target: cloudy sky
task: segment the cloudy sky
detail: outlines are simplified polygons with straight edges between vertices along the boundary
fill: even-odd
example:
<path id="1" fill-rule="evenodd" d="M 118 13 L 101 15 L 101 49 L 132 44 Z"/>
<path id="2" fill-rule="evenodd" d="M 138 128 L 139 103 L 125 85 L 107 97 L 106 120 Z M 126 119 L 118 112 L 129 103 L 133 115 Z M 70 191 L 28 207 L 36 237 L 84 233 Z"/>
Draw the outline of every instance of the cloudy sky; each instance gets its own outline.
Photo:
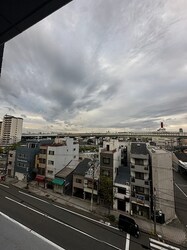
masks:
<path id="1" fill-rule="evenodd" d="M 41 131 L 45 132 L 56 131 L 82 131 L 89 132 L 104 131 L 155 130 L 160 127 L 160 122 L 163 121 L 168 131 L 177 130 L 181 127 L 187 132 L 187 0 L 181 0 L 96 0 L 75 0 L 69 4 L 51 15 L 7 43 L 5 49 L 2 73 L 0 81 L 0 119 L 6 114 L 24 117 L 24 131 Z"/>

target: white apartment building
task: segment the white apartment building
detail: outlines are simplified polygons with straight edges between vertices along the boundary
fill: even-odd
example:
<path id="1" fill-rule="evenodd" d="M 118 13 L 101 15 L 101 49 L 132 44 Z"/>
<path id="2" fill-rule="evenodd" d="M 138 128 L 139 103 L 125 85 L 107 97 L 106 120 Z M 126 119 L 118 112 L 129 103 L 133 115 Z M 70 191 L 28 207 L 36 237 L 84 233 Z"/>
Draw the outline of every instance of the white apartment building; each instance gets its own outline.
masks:
<path id="1" fill-rule="evenodd" d="M 72 139 L 74 138 L 56 138 L 54 144 L 50 145 L 47 146 L 47 150 L 46 169 L 46 178 L 50 179 L 54 179 L 55 178 L 55 174 L 61 170 L 72 160 L 78 160 L 79 158 L 79 144 Z"/>
<path id="2" fill-rule="evenodd" d="M 168 151 L 154 147 L 150 148 L 148 148 L 150 155 L 151 159 L 152 171 L 152 180 L 153 190 L 155 191 L 156 199 L 156 209 L 157 211 L 161 211 L 165 216 L 165 220 L 167 221 L 173 219 L 175 216 L 175 212 L 174 191 L 173 179 L 172 162 L 172 153 Z"/>
<path id="3" fill-rule="evenodd" d="M 21 141 L 22 132 L 23 120 L 22 118 L 16 117 L 9 115 L 5 115 L 2 122 L 0 134 L 0 143 L 5 145 L 7 144 L 11 144 L 16 143 L 20 141 Z"/>

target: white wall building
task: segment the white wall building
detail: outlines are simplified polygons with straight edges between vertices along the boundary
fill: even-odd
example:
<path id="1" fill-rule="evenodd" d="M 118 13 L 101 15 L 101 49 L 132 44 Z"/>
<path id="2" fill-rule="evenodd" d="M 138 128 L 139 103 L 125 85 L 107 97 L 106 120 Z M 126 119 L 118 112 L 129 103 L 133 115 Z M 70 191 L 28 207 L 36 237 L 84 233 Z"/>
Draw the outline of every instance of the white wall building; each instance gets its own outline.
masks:
<path id="1" fill-rule="evenodd" d="M 2 122 L 1 128 L 0 139 L 0 143 L 3 144 L 11 144 L 16 143 L 20 141 L 21 141 L 22 132 L 23 120 L 22 118 L 11 116 L 9 115 L 5 115 Z"/>
<path id="2" fill-rule="evenodd" d="M 167 221 L 174 218 L 175 216 L 175 212 L 174 191 L 173 181 L 172 160 L 172 153 L 162 149 L 154 148 L 149 148 L 149 150 L 151 158 L 152 172 L 152 176 L 153 190 L 155 190 L 156 198 L 156 209 L 157 211 L 161 210 L 165 215 L 165 220 Z"/>
<path id="3" fill-rule="evenodd" d="M 79 144 L 72 139 L 74 138 L 56 138 L 54 144 L 48 146 L 47 149 L 47 155 L 46 174 L 46 178 L 54 179 L 56 173 L 63 169 L 71 160 L 78 160 L 79 158 Z"/>

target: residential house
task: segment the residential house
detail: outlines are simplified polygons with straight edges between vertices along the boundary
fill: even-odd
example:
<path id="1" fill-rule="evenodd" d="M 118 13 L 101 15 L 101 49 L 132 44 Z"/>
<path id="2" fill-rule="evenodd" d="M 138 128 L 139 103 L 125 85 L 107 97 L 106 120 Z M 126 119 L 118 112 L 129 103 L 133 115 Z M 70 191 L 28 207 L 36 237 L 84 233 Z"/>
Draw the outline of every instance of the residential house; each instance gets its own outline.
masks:
<path id="1" fill-rule="evenodd" d="M 113 209 L 116 210 L 124 211 L 125 212 L 130 213 L 130 194 L 131 196 L 130 187 L 130 167 L 128 166 L 120 166 L 118 169 L 118 174 L 117 172 L 116 178 L 114 184 L 114 200 Z"/>
<path id="2" fill-rule="evenodd" d="M 73 173 L 73 180 L 72 195 L 80 197 L 84 199 L 89 199 L 93 198 L 93 200 L 97 201 L 98 199 L 99 181 L 99 177 L 100 171 L 99 162 L 96 160 L 84 159 L 79 163 L 77 167 Z"/>
<path id="3" fill-rule="evenodd" d="M 73 174 L 74 171 L 78 165 L 80 161 L 81 160 L 71 160 L 64 168 L 57 173 L 56 172 L 55 177 L 52 182 L 53 184 L 53 188 L 54 192 L 62 194 L 67 194 L 72 193 Z"/>

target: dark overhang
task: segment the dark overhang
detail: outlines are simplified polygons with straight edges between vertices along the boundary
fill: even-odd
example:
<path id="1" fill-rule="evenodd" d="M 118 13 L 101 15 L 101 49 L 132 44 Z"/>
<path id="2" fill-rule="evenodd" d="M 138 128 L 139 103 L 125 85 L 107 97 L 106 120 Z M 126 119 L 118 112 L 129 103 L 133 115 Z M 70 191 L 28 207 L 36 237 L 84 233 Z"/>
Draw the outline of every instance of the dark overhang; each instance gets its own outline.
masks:
<path id="1" fill-rule="evenodd" d="M 52 13 L 63 6 L 72 1 L 73 0 L 1 0 L 0 3 L 0 45 L 6 42 L 19 34 L 33 25 Z"/>

